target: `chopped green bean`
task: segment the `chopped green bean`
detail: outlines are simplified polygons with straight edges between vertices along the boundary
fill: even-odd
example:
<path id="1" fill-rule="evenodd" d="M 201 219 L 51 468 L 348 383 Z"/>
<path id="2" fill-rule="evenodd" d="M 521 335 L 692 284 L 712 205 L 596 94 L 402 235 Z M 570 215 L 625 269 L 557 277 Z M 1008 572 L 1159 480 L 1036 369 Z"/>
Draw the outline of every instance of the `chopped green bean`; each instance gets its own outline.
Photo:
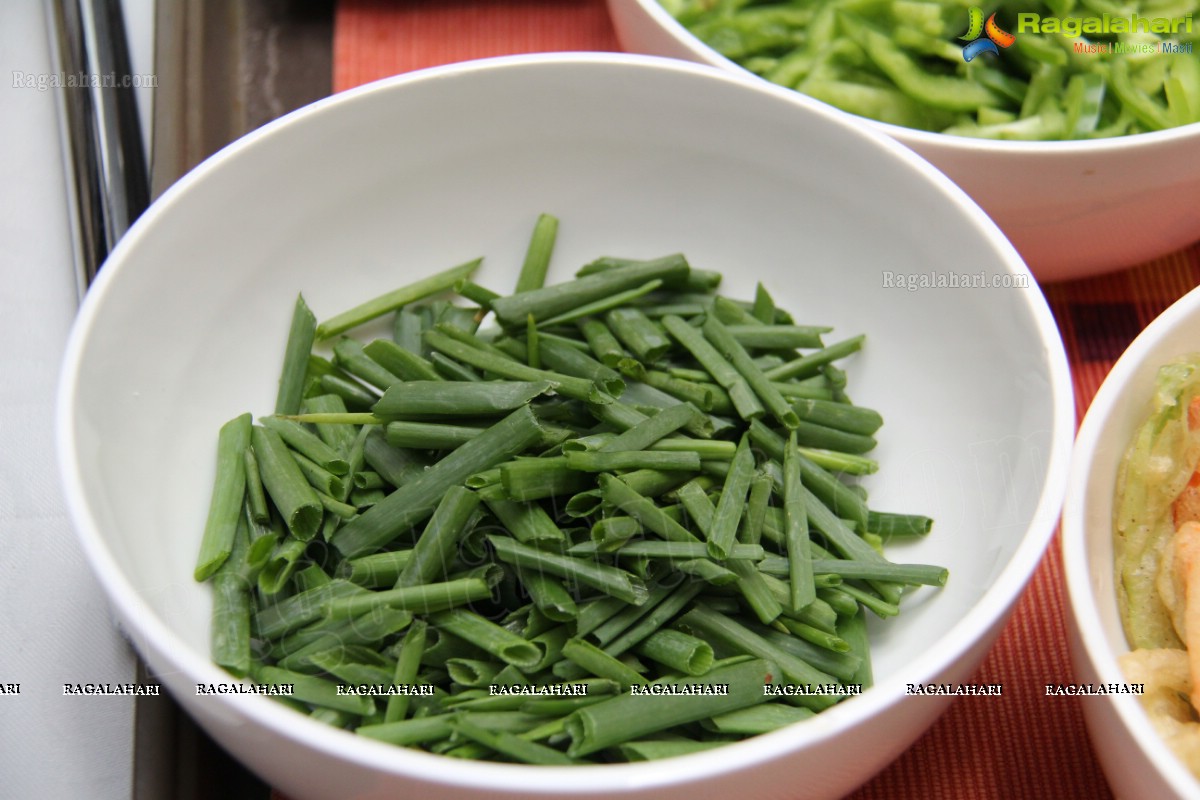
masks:
<path id="1" fill-rule="evenodd" d="M 580 639 L 570 639 L 564 645 L 562 651 L 563 657 L 574 663 L 592 675 L 612 680 L 625 687 L 635 684 L 646 684 L 647 679 L 618 659 L 606 653 L 598 647 Z"/>
<path id="2" fill-rule="evenodd" d="M 468 523 L 480 502 L 478 494 L 460 486 L 452 486 L 442 497 L 422 534 L 418 539 L 395 584 L 396 588 L 409 587 L 432 583 L 437 579 L 445 579 L 458 552 L 460 539 L 466 534 Z"/>
<path id="3" fill-rule="evenodd" d="M 711 646 L 705 641 L 673 629 L 663 628 L 645 638 L 634 647 L 635 652 L 657 662 L 679 673 L 691 676 L 704 675 L 712 666 L 714 658 Z"/>
<path id="4" fill-rule="evenodd" d="M 499 466 L 501 483 L 507 496 L 512 500 L 524 502 L 546 498 L 573 494 L 593 485 L 591 480 L 583 474 L 567 469 L 567 460 L 563 457 L 549 458 L 525 458 L 507 462 Z"/>
<path id="5" fill-rule="evenodd" d="M 654 291 L 663 285 L 662 279 L 655 278 L 639 286 L 605 296 L 599 299 L 571 309 L 546 320 L 543 324 L 547 326 L 559 325 L 578 320 L 595 314 L 599 314 L 624 305 Z"/>
<path id="6" fill-rule="evenodd" d="M 300 408 L 308 373 L 309 358 L 315 337 L 316 327 L 316 319 L 305 302 L 302 295 L 298 295 L 295 304 L 279 381 L 275 406 L 275 414 L 295 414 Z"/>
<path id="7" fill-rule="evenodd" d="M 466 444 L 458 448 L 339 530 L 332 542 L 345 557 L 354 557 L 382 547 L 412 525 L 424 520 L 433 510 L 443 493 L 451 486 L 459 484 L 470 475 L 509 460 L 541 437 L 542 428 L 527 406 L 515 411 Z"/>
<path id="8" fill-rule="evenodd" d="M 203 581 L 212 576 L 231 554 L 242 511 L 246 488 L 245 461 L 243 454 L 252 441 L 252 420 L 250 414 L 243 414 L 223 424 L 218 437 L 216 472 L 206 523 L 194 575 L 195 580 Z"/>
<path id="9" fill-rule="evenodd" d="M 813 667 L 805 661 L 780 648 L 761 636 L 730 618 L 698 603 L 679 619 L 677 627 L 686 631 L 691 629 L 702 638 L 714 644 L 721 642 L 737 652 L 768 659 L 775 663 L 787 679 L 799 685 L 816 685 L 837 683 L 831 676 Z M 834 695 L 808 695 L 795 698 L 799 704 L 809 708 L 820 709 L 828 707 L 837 701 Z"/>
<path id="10" fill-rule="evenodd" d="M 422 381 L 412 380 L 397 384 L 387 391 L 372 408 L 373 414 L 386 419 L 422 419 L 432 417 L 476 417 L 506 413 L 528 404 L 532 399 L 549 391 L 552 385 L 547 381 L 532 382 L 510 381 L 467 382 L 455 381 Z"/>
<path id="11" fill-rule="evenodd" d="M 675 254 L 658 259 L 635 263 L 554 285 L 521 292 L 493 301 L 493 310 L 503 324 L 512 325 L 523 323 L 527 313 L 536 313 L 547 319 L 616 293 L 640 286 L 651 280 L 658 279 L 675 283 L 684 279 L 689 269 L 688 263 L 681 255 Z"/>
<path id="12" fill-rule="evenodd" d="M 519 293 L 542 288 L 544 285 L 556 239 L 559 222 L 556 216 L 543 213 L 538 216 L 528 245 L 523 263 L 515 287 L 515 292 Z"/>
<path id="13" fill-rule="evenodd" d="M 491 597 L 492 590 L 483 579 L 475 578 L 459 579 L 380 591 L 369 591 L 332 598 L 326 601 L 323 612 L 331 618 L 342 618 L 353 617 L 380 608 L 426 613 L 447 609 L 451 609 Z"/>
<path id="14" fill-rule="evenodd" d="M 245 677 L 251 671 L 251 583 L 248 575 L 244 573 L 245 551 L 249 548 L 247 525 L 244 521 L 239 527 L 231 556 L 213 576 L 213 598 L 211 631 L 210 636 L 213 661 L 236 677 Z"/>
<path id="15" fill-rule="evenodd" d="M 548 382 L 551 388 L 569 397 L 599 403 L 612 399 L 589 380 L 533 368 L 519 362 L 496 356 L 488 351 L 478 349 L 454 340 L 441 331 L 433 330 L 425 332 L 425 341 L 433 348 L 446 355 L 471 366 L 515 381 Z"/>
<path id="16" fill-rule="evenodd" d="M 868 509 L 866 491 L 852 480 L 878 467 L 865 453 L 883 418 L 848 399 L 849 374 L 832 363 L 861 346 L 862 337 L 823 347 L 826 326 L 798 324 L 759 283 L 751 302 L 716 294 L 721 274 L 692 268 L 681 254 L 652 260 L 600 257 L 563 284 L 545 284 L 558 220 L 540 216 L 514 294 L 503 297 L 473 281 L 474 262 L 435 275 L 314 326 L 298 301 L 296 342 L 286 372 L 301 385 L 301 401 L 255 424 L 247 414 L 220 437 L 212 513 L 226 528 L 203 547 L 212 567 L 212 659 L 234 675 L 295 683 L 289 707 L 362 736 L 452 757 L 560 765 L 631 760 L 694 751 L 798 722 L 852 694 L 765 692 L 765 684 L 871 681 L 864 614 L 895 615 L 907 585 L 945 583 L 938 566 L 892 563 L 882 556 L 885 537 L 928 532 L 928 518 Z M 392 338 L 350 339 L 343 332 L 393 310 Z M 452 290 L 472 306 L 433 296 Z"/>
<path id="17" fill-rule="evenodd" d="M 770 413 L 787 428 L 796 428 L 799 422 L 796 412 L 768 378 L 756 364 L 739 342 L 715 316 L 710 316 L 704 321 L 703 334 L 722 356 L 728 360 Z"/>
<path id="18" fill-rule="evenodd" d="M 452 450 L 470 441 L 484 432 L 487 428 L 431 422 L 394 421 L 385 425 L 385 440 L 394 447 L 422 450 Z"/>
<path id="19" fill-rule="evenodd" d="M 754 457 L 749 445 L 749 437 L 744 435 L 740 441 L 722 490 L 708 535 L 708 550 L 710 557 L 719 561 L 727 558 L 735 540 L 750 483 L 754 474 Z"/>
<path id="20" fill-rule="evenodd" d="M 500 536 L 487 536 L 488 540 L 495 550 L 498 558 L 519 568 L 542 571 L 562 577 L 576 580 L 604 593 L 634 605 L 641 605 L 647 599 L 647 589 L 641 580 L 623 570 L 597 563 L 539 550 L 522 544 L 514 539 Z"/>
<path id="21" fill-rule="evenodd" d="M 538 646 L 473 612 L 462 608 L 454 608 L 432 614 L 429 619 L 431 624 L 469 641 L 504 662 L 524 670 L 534 667 L 541 659 L 542 653 Z"/>
<path id="22" fill-rule="evenodd" d="M 816 596 L 808 526 L 808 517 L 802 486 L 802 480 L 796 432 L 792 431 L 789 437 L 784 459 L 783 490 L 785 521 L 785 540 L 789 565 L 790 607 L 795 610 L 801 609 L 813 602 Z"/>
<path id="23" fill-rule="evenodd" d="M 323 508 L 317 493 L 310 484 L 298 463 L 277 433 L 271 429 L 255 425 L 251 431 L 251 439 L 260 467 L 264 488 L 281 515 L 289 531 L 300 541 L 310 541 L 319 529 L 323 515 Z"/>
<path id="24" fill-rule="evenodd" d="M 478 267 L 483 259 L 475 259 L 379 296 L 328 319 L 317 326 L 315 335 L 319 339 L 326 339 L 419 300 L 452 288 L 461 279 L 470 276 Z"/>
<path id="25" fill-rule="evenodd" d="M 363 346 L 363 352 L 385 369 L 406 381 L 438 381 L 442 379 L 432 363 L 421 356 L 419 352 L 419 340 L 415 345 L 418 351 L 413 351 L 385 339 L 376 339 Z"/>
<path id="26" fill-rule="evenodd" d="M 740 373 L 705 336 L 702 332 L 674 314 L 662 317 L 662 323 L 667 330 L 709 373 L 717 383 L 727 391 L 739 417 L 748 420 L 761 416 L 764 412 L 763 405 Z"/>
<path id="27" fill-rule="evenodd" d="M 384 552 L 343 560 L 339 566 L 339 576 L 360 586 L 367 588 L 391 587 L 395 585 L 405 565 L 412 557 L 413 549 L 405 549 Z"/>
<path id="28" fill-rule="evenodd" d="M 865 335 L 858 335 L 831 345 L 812 353 L 800 357 L 779 366 L 766 370 L 766 376 L 772 381 L 780 381 L 791 378 L 803 378 L 818 374 L 822 367 L 860 350 L 865 340 Z"/>
<path id="29" fill-rule="evenodd" d="M 650 683 L 646 696 L 624 694 L 574 712 L 568 719 L 566 728 L 571 737 L 568 754 L 574 756 L 587 755 L 621 743 L 682 724 L 696 721 L 766 702 L 762 686 L 769 681 L 776 668 L 771 662 L 759 658 L 736 665 L 714 669 L 701 677 L 690 677 L 674 681 L 663 680 Z M 704 689 L 718 686 L 727 688 L 727 693 L 706 695 Z"/>
<path id="30" fill-rule="evenodd" d="M 258 578 L 258 587 L 261 594 L 267 597 L 277 594 L 283 590 L 300 565 L 300 559 L 305 555 L 307 543 L 293 537 L 288 537 L 277 543 L 260 572 Z"/>
<path id="31" fill-rule="evenodd" d="M 566 453 L 564 457 L 568 468 L 588 472 L 610 472 L 623 470 L 650 469 L 665 471 L 689 471 L 698 472 L 702 466 L 698 452 L 665 452 L 638 450 L 637 451 L 616 451 L 594 452 L 579 451 Z"/>
<path id="32" fill-rule="evenodd" d="M 393 374 L 365 353 L 363 345 L 355 339 L 343 337 L 334 344 L 335 365 L 366 384 L 380 390 L 385 390 L 402 379 Z"/>

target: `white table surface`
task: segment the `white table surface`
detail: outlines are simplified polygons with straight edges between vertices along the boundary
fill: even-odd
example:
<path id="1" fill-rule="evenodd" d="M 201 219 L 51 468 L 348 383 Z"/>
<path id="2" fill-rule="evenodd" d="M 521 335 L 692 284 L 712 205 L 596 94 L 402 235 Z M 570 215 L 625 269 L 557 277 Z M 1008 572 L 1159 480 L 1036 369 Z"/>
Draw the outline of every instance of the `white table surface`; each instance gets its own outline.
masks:
<path id="1" fill-rule="evenodd" d="M 0 610 L 0 684 L 19 684 L 19 694 L 0 694 L 0 796 L 7 800 L 101 800 L 130 797 L 133 702 L 125 697 L 69 697 L 63 695 L 63 683 L 134 681 L 135 656 L 115 628 L 105 597 L 87 566 L 65 514 L 54 453 L 54 405 L 59 363 L 77 305 L 56 91 L 14 86 L 14 73 L 55 74 L 43 0 L 5 0 L 0 11 L 0 295 Z M 135 75 L 152 73 L 153 0 L 126 0 Z"/>

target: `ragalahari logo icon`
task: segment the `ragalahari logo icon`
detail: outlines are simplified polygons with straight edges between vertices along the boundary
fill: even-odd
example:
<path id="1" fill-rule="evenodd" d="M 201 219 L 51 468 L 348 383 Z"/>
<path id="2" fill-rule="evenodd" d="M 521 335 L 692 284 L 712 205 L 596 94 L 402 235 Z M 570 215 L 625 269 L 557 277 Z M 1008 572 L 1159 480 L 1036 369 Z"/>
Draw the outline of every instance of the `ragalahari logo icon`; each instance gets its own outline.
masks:
<path id="1" fill-rule="evenodd" d="M 968 31 L 960 39 L 968 42 L 963 48 L 963 57 L 965 61 L 969 62 L 979 54 L 987 52 L 999 54 L 998 48 L 1007 48 L 1013 44 L 1016 37 L 1000 28 L 995 19 L 995 13 L 991 14 L 984 23 L 982 10 L 978 7 L 970 7 L 969 12 L 969 24 Z"/>

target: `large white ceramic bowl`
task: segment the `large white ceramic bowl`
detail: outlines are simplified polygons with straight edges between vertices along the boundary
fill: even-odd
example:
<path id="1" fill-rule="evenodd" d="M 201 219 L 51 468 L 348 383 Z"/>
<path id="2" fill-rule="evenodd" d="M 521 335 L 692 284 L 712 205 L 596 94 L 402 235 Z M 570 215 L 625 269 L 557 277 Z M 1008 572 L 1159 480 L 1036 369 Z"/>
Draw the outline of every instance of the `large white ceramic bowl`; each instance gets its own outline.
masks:
<path id="1" fill-rule="evenodd" d="M 1065 280 L 1129 267 L 1174 251 L 1200 239 L 1200 123 L 1157 132 L 1099 140 L 1064 142 L 1003 142 L 926 132 L 854 117 L 900 141 L 929 160 L 968 193 L 988 213 L 1010 239 L 1039 281 Z M 630 52 L 649 53 L 706 63 L 746 75 L 752 74 L 706 45 L 666 12 L 657 0 L 607 0 L 619 42 Z"/>
<path id="2" fill-rule="evenodd" d="M 1114 581 L 1112 529 L 1115 484 L 1118 468 L 1136 431 L 1149 415 L 1157 369 L 1179 356 L 1200 351 L 1200 290 L 1194 290 L 1167 309 L 1139 335 L 1113 367 L 1095 397 L 1081 425 L 1071 465 L 1071 475 L 1062 518 L 1062 547 L 1070 606 L 1071 655 L 1076 675 L 1081 683 L 1124 683 L 1117 657 L 1129 650 L 1120 620 Z M 1090 735 L 1109 783 L 1122 800 L 1146 798 L 1188 798 L 1200 796 L 1200 784 L 1163 744 L 1134 695 L 1115 695 L 1080 698 Z"/>
<path id="3" fill-rule="evenodd" d="M 1060 339 L 1042 296 L 1013 248 L 965 194 L 908 149 L 796 94 L 703 66 L 644 56 L 559 54 L 468 63 L 389 79 L 318 103 L 237 142 L 192 172 L 160 199 L 119 245 L 85 300 L 65 357 L 58 411 L 62 473 L 72 519 L 120 620 L 155 673 L 227 750 L 294 798 L 771 797 L 829 798 L 845 793 L 896 757 L 945 709 L 946 699 L 905 696 L 905 684 L 970 680 L 1047 545 L 1059 510 L 1073 425 L 1071 391 Z M 209 589 L 190 579 L 208 500 L 216 429 L 243 411 L 269 413 L 291 306 L 300 291 L 321 318 L 427 273 L 483 255 L 480 284 L 511 287 L 535 217 L 545 210 L 562 220 L 550 281 L 560 280 L 599 254 L 649 257 L 682 250 L 696 266 L 727 273 L 726 293 L 747 298 L 761 279 L 796 316 L 869 336 L 865 350 L 845 363 L 856 402 L 878 408 L 887 419 L 876 454 L 884 467 L 868 481 L 874 508 L 930 513 L 938 522 L 927 540 L 893 550 L 898 560 L 947 564 L 952 578 L 944 590 L 918 592 L 894 622 L 874 627 L 876 687 L 806 723 L 705 755 L 645 764 L 564 769 L 463 762 L 370 742 L 311 720 L 262 697 L 197 697 L 194 685 L 224 679 L 208 659 Z M 989 287 L 910 290 L 922 277 Z"/>

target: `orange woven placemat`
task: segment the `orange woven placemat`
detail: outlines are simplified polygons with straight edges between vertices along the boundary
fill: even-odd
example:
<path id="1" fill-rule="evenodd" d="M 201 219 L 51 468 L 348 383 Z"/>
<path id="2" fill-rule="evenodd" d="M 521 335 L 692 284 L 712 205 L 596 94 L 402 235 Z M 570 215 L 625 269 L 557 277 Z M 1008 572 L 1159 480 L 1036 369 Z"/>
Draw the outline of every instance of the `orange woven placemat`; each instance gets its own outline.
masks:
<path id="1" fill-rule="evenodd" d="M 1065 627 L 1065 592 L 1057 539 L 1048 551 L 1010 621 L 974 679 L 978 683 L 1003 685 L 1003 698 L 960 698 L 911 749 L 850 797 L 854 800 L 1006 800 L 1038 798 L 1105 800 L 1112 797 L 1088 743 L 1079 704 L 1087 699 L 1044 697 L 1045 684 L 1072 682 Z M 335 92 L 405 71 L 480 57 L 542 51 L 619 51 L 603 0 L 340 0 L 336 12 L 333 83 Z M 1137 333 L 1171 303 L 1200 282 L 1200 248 L 1198 244 L 1173 255 L 1117 273 L 1047 286 L 1044 291 L 1063 335 L 1075 382 L 1077 416 L 1081 418 L 1108 369 Z"/>

